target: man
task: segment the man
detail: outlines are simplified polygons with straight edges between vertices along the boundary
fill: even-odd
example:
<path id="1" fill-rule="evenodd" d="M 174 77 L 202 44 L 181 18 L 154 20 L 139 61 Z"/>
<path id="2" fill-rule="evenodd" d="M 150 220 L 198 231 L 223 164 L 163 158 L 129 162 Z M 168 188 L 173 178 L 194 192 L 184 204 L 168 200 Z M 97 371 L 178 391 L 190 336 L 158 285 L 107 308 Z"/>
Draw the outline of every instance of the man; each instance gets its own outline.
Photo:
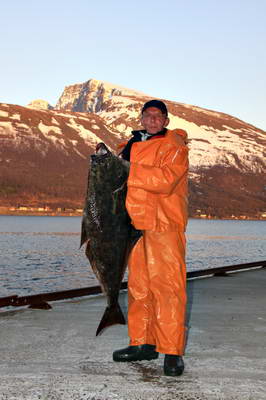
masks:
<path id="1" fill-rule="evenodd" d="M 158 353 L 165 353 L 164 364 L 164 371 L 165 375 L 175 376 L 182 375 L 184 368 L 183 358 L 185 342 L 186 276 L 185 257 L 185 230 L 187 222 L 187 186 L 188 164 L 188 149 L 186 145 L 186 132 L 182 130 L 166 130 L 169 121 L 167 109 L 165 104 L 158 100 L 151 100 L 144 104 L 142 109 L 141 122 L 144 130 L 138 131 L 133 131 L 133 136 L 127 144 L 121 154 L 124 159 L 130 161 L 126 206 L 133 225 L 144 232 L 132 251 L 129 258 L 128 299 L 128 329 L 130 340 L 129 347 L 113 352 L 113 360 L 119 362 L 149 360 L 158 358 Z"/>

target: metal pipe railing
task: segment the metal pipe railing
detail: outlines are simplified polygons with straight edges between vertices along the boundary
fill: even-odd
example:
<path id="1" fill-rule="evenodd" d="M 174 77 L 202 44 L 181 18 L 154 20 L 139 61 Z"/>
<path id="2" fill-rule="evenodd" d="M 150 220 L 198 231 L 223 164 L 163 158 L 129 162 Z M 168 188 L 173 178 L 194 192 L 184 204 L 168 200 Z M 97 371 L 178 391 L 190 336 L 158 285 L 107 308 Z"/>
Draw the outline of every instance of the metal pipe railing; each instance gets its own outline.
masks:
<path id="1" fill-rule="evenodd" d="M 0 298 L 0 307 L 6 307 L 11 306 L 13 307 L 28 306 L 31 308 L 35 308 L 48 309 L 52 308 L 48 302 L 68 299 L 98 294 L 102 292 L 100 286 L 93 286 L 78 289 L 74 289 L 55 292 L 44 293 L 32 295 L 24 296 L 13 295 L 6 297 Z M 209 269 L 195 271 L 191 271 L 187 273 L 187 279 L 191 279 L 203 277 L 208 276 L 226 276 L 227 273 L 232 272 L 244 270 L 248 270 L 253 268 L 266 267 L 266 261 L 259 261 L 257 262 L 248 263 L 242 264 L 232 265 L 221 267 Z M 122 282 L 121 289 L 127 289 L 127 282 Z"/>

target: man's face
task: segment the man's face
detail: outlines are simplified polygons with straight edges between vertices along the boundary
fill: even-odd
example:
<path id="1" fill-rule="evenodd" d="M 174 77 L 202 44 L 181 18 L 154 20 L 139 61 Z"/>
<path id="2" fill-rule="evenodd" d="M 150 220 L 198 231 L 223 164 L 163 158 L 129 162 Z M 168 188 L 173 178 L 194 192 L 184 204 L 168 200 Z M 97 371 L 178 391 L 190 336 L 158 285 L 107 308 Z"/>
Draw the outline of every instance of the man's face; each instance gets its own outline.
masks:
<path id="1" fill-rule="evenodd" d="M 155 134 L 159 132 L 168 125 L 169 121 L 169 120 L 166 115 L 161 112 L 162 111 L 157 108 L 153 107 L 149 107 L 144 111 L 142 115 L 141 120 L 142 125 L 147 132 L 151 134 Z"/>

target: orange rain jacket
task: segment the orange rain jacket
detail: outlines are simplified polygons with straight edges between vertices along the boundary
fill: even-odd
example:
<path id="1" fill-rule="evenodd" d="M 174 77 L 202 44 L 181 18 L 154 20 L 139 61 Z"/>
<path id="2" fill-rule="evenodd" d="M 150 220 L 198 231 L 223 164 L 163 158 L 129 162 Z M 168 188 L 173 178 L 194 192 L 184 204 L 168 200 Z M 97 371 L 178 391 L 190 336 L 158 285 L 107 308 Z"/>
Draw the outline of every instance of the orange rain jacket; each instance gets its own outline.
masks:
<path id="1" fill-rule="evenodd" d="M 127 184 L 128 188 L 126 203 L 126 207 L 131 218 L 132 222 L 136 229 L 158 231 L 185 231 L 187 222 L 187 184 L 188 162 L 188 149 L 185 143 L 187 136 L 186 132 L 180 129 L 167 130 L 165 137 L 161 138 L 155 138 L 147 141 L 134 143 L 131 150 L 130 163 L 130 171 Z"/>

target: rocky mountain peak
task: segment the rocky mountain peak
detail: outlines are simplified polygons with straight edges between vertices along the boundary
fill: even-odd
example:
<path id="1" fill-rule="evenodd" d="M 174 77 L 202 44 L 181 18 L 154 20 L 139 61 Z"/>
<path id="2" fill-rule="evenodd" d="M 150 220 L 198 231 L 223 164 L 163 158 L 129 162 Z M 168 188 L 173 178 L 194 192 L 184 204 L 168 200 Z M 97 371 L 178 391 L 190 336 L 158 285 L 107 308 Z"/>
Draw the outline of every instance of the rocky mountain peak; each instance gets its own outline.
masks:
<path id="1" fill-rule="evenodd" d="M 34 100 L 27 105 L 27 107 L 32 108 L 38 110 L 51 110 L 55 108 L 46 101 L 42 99 L 37 99 L 35 100 Z"/>
<path id="2" fill-rule="evenodd" d="M 103 81 L 91 79 L 83 83 L 66 86 L 57 104 L 56 105 L 56 109 L 77 112 L 89 112 L 98 113 L 104 109 L 104 103 L 111 99 L 114 96 L 139 96 L 144 95 L 143 93 L 116 85 Z"/>

